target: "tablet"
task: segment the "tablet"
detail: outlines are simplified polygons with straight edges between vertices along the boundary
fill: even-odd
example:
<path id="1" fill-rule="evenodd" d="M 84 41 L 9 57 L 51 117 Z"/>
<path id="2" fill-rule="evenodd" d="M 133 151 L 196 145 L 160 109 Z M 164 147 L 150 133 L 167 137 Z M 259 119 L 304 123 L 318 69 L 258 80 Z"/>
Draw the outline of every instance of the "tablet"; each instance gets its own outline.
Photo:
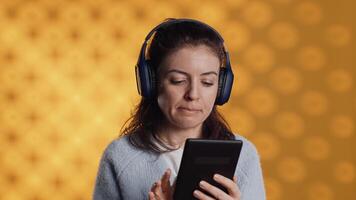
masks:
<path id="1" fill-rule="evenodd" d="M 216 173 L 232 179 L 235 171 L 242 147 L 242 140 L 217 140 L 195 139 L 187 139 L 185 145 L 181 162 L 177 177 L 175 189 L 173 197 L 174 200 L 185 200 L 196 199 L 193 195 L 193 191 L 196 189 L 200 189 L 200 191 L 204 192 L 198 185 L 201 180 L 204 180 L 226 192 L 228 191 L 222 186 L 213 180 L 213 175 Z"/>

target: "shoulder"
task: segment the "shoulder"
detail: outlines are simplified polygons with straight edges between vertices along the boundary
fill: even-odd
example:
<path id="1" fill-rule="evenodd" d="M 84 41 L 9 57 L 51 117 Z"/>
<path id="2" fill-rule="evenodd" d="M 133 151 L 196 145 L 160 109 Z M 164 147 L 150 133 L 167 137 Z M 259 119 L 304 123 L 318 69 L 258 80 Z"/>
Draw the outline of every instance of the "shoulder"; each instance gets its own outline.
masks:
<path id="1" fill-rule="evenodd" d="M 125 135 L 126 136 L 122 136 L 119 138 L 115 139 L 108 144 L 104 151 L 102 158 L 102 162 L 106 162 L 112 164 L 115 169 L 118 173 L 119 173 L 134 160 L 141 156 L 144 152 L 136 148 L 132 145 L 131 145 L 129 141 L 129 137 Z"/>
<path id="2" fill-rule="evenodd" d="M 241 195 L 241 199 L 266 199 L 264 186 L 263 175 L 261 166 L 260 161 L 260 157 L 257 150 L 255 146 L 252 142 L 240 135 L 236 135 L 235 138 L 238 140 L 242 140 L 243 144 L 239 160 L 237 166 L 237 175 L 240 175 L 240 180 L 238 177 L 238 182 L 242 196 Z"/>
<path id="3" fill-rule="evenodd" d="M 241 154 L 242 152 L 245 156 L 252 157 L 259 157 L 258 152 L 256 147 L 251 141 L 244 137 L 240 135 L 236 134 L 235 135 L 235 139 L 237 140 L 241 140 L 243 143 L 242 151 Z"/>
<path id="4" fill-rule="evenodd" d="M 128 136 L 123 136 L 113 140 L 109 143 L 105 149 L 104 154 L 106 157 L 112 159 L 113 157 L 117 157 L 114 155 L 120 155 L 120 157 L 121 157 L 127 154 L 134 153 L 135 151 L 136 150 L 132 147 L 131 146 L 128 139 Z"/>
<path id="5" fill-rule="evenodd" d="M 239 159 L 238 164 L 239 167 L 242 171 L 248 178 L 249 174 L 254 173 L 250 170 L 258 169 L 260 166 L 260 158 L 257 150 L 256 147 L 251 141 L 244 137 L 236 134 L 235 137 L 236 140 L 241 140 L 243 143 L 242 148 Z"/>

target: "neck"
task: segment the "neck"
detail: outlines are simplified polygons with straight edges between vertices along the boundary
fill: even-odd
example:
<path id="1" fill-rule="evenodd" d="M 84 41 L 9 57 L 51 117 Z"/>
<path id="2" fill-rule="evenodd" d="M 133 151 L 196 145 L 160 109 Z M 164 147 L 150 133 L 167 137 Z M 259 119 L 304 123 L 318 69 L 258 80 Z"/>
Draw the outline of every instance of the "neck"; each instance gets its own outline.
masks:
<path id="1" fill-rule="evenodd" d="M 183 128 L 169 127 L 162 127 L 160 131 L 158 133 L 158 137 L 165 143 L 172 147 L 177 148 L 183 146 L 187 138 L 202 138 L 202 125 L 199 125 L 199 126 L 191 128 L 181 129 Z"/>

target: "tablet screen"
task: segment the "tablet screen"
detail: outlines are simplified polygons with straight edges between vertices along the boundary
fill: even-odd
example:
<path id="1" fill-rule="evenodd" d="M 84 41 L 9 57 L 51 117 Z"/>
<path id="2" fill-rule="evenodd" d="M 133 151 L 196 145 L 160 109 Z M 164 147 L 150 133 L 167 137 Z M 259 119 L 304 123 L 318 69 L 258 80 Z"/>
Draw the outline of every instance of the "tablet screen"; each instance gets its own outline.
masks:
<path id="1" fill-rule="evenodd" d="M 236 168 L 242 146 L 242 140 L 216 140 L 194 139 L 187 139 L 184 149 L 180 167 L 178 173 L 174 195 L 174 200 L 184 200 L 195 199 L 193 195 L 193 191 L 200 188 L 200 191 L 204 192 L 198 185 L 201 180 L 204 180 L 226 192 L 226 189 L 213 180 L 213 175 L 216 173 L 232 179 Z"/>

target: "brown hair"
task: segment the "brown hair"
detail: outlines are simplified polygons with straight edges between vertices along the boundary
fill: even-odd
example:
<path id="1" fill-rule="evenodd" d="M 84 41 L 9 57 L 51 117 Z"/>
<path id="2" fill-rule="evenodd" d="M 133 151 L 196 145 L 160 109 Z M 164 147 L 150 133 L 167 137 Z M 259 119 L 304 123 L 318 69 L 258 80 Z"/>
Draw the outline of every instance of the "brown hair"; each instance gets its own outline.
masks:
<path id="1" fill-rule="evenodd" d="M 193 46 L 204 45 L 208 47 L 216 54 L 219 59 L 221 64 L 225 62 L 225 55 L 223 43 L 215 31 L 202 23 L 187 21 L 176 23 L 168 23 L 161 27 L 156 31 L 148 49 L 149 61 L 157 78 L 160 65 L 167 56 L 178 49 L 188 46 Z M 121 130 L 122 135 L 128 135 L 130 143 L 137 148 L 148 150 L 158 153 L 174 150 L 165 145 L 157 136 L 157 130 L 160 125 L 165 118 L 157 103 L 157 94 L 154 98 L 142 98 L 129 119 L 124 124 Z M 203 123 L 203 138 L 208 139 L 233 140 L 234 137 L 228 124 L 221 114 L 220 114 L 217 109 L 215 104 L 210 114 Z M 156 143 L 157 143 L 165 148 L 162 150 Z M 171 20 L 175 19 L 167 19 Z"/>

